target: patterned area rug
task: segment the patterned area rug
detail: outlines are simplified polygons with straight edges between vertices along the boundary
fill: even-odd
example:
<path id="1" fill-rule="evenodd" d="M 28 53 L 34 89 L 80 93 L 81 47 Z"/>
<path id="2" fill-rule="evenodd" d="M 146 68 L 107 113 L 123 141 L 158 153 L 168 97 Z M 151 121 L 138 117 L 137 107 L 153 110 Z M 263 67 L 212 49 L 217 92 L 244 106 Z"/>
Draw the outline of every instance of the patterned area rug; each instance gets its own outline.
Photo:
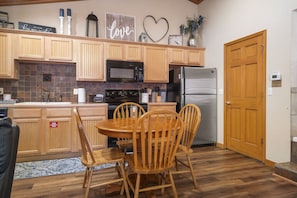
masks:
<path id="1" fill-rule="evenodd" d="M 14 179 L 20 179 L 36 177 L 53 175 L 62 174 L 72 173 L 85 171 L 85 167 L 81 164 L 80 158 L 69 158 L 65 159 L 47 160 L 41 161 L 27 162 L 17 163 L 15 168 Z M 112 164 L 104 166 L 98 167 L 98 169 L 105 167 L 110 167 L 115 165 Z"/>

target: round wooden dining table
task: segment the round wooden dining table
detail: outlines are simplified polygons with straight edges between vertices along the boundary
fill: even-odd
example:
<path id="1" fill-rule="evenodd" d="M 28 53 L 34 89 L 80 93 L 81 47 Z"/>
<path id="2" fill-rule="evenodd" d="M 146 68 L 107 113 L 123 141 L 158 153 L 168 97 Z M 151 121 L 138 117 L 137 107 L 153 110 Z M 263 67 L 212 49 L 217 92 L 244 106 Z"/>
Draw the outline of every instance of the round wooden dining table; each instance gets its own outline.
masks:
<path id="1" fill-rule="evenodd" d="M 132 138 L 133 127 L 137 120 L 137 118 L 128 118 L 124 119 L 111 119 L 101 120 L 97 122 L 96 127 L 97 128 L 99 133 L 103 134 L 109 137 L 118 138 Z"/>

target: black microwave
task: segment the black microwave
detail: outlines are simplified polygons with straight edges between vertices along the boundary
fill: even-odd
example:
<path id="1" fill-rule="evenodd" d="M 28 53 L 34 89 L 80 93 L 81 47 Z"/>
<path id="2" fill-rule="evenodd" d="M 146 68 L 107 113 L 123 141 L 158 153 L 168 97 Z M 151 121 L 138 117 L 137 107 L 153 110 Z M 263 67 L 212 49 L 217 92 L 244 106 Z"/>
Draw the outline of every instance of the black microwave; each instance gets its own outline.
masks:
<path id="1" fill-rule="evenodd" d="M 108 82 L 143 82 L 143 74 L 144 76 L 143 69 L 143 62 L 120 61 L 118 60 L 106 60 L 106 77 Z"/>

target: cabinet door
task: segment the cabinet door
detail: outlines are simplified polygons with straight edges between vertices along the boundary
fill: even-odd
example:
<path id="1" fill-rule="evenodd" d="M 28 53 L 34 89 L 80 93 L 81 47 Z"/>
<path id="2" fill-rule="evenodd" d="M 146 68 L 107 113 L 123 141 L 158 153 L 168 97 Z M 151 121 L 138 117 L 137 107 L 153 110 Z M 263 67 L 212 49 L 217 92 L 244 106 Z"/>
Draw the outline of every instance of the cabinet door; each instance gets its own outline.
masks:
<path id="1" fill-rule="evenodd" d="M 19 45 L 18 56 L 19 58 L 36 59 L 44 60 L 45 57 L 44 52 L 44 38 L 43 36 L 27 35 L 20 34 L 19 37 L 19 42 L 18 47 Z"/>
<path id="2" fill-rule="evenodd" d="M 90 141 L 92 146 L 94 149 L 105 148 L 107 144 L 107 137 L 99 133 L 96 127 L 95 127 L 98 121 L 107 118 L 104 116 L 84 116 L 83 118 L 82 116 L 82 121 L 86 130 Z"/>
<path id="3" fill-rule="evenodd" d="M 158 103 L 160 104 L 156 103 L 149 103 L 148 106 L 148 111 L 157 110 L 161 109 L 166 110 L 176 111 L 176 103 L 174 104 L 166 104 L 162 103 L 164 104 Z"/>
<path id="4" fill-rule="evenodd" d="M 103 119 L 107 119 L 107 106 L 101 106 L 99 107 L 79 107 L 78 110 L 80 114 L 82 121 L 87 132 L 88 136 L 93 148 L 95 149 L 100 148 L 106 148 L 107 146 L 107 138 L 106 136 L 99 133 L 96 127 L 95 127 L 98 121 Z M 78 143 L 80 144 L 80 141 L 78 136 Z M 81 148 L 81 147 L 79 144 L 79 148 Z"/>
<path id="5" fill-rule="evenodd" d="M 47 154 L 52 153 L 56 153 L 71 152 L 72 150 L 73 135 L 72 135 L 71 108 L 48 108 L 46 109 L 46 113 L 45 132 L 46 130 L 45 137 L 45 144 L 46 152 Z"/>
<path id="6" fill-rule="evenodd" d="M 167 83 L 168 81 L 169 71 L 169 67 L 167 59 L 168 59 L 167 54 L 167 49 L 163 47 L 159 47 L 145 46 L 144 49 L 144 82 L 163 83 Z"/>
<path id="7" fill-rule="evenodd" d="M 72 61 L 73 59 L 73 50 L 72 39 L 59 38 L 51 37 L 46 37 L 45 40 L 46 45 L 44 46 L 46 47 L 45 51 L 46 55 L 46 59 L 50 61 L 64 61 L 62 62 L 68 61 Z"/>
<path id="8" fill-rule="evenodd" d="M 71 152 L 72 150 L 72 145 L 71 122 L 71 118 L 49 118 L 47 119 L 46 120 L 46 135 L 45 139 L 46 151 L 47 154 L 52 153 L 56 153 Z"/>
<path id="9" fill-rule="evenodd" d="M 168 54 L 169 59 L 169 63 L 174 64 L 185 64 L 186 62 L 185 50 L 184 49 L 174 48 L 170 48 L 168 49 L 169 53 L 169 56 Z"/>
<path id="10" fill-rule="evenodd" d="M 18 69 L 16 65 L 14 64 L 13 49 L 14 46 L 12 42 L 13 42 L 13 35 L 8 33 L 0 33 L 0 74 L 0 78 L 13 79 L 17 79 L 18 77 Z"/>
<path id="11" fill-rule="evenodd" d="M 105 59 L 118 60 L 123 60 L 124 58 L 124 48 L 123 44 L 117 43 L 106 43 L 104 44 L 105 46 L 105 50 L 106 54 Z"/>
<path id="12" fill-rule="evenodd" d="M 198 49 L 200 50 L 186 50 L 187 56 L 187 64 L 197 66 L 203 66 L 205 64 L 204 61 L 204 50 Z"/>
<path id="13" fill-rule="evenodd" d="M 104 81 L 105 79 L 105 74 L 104 53 L 104 43 L 96 41 L 80 40 L 75 40 L 75 46 L 77 62 L 76 67 L 76 79 L 79 81 Z"/>
<path id="14" fill-rule="evenodd" d="M 142 49 L 141 45 L 126 44 L 116 43 L 105 43 L 105 50 L 106 54 L 105 59 L 118 60 L 137 61 L 142 61 Z"/>
<path id="15" fill-rule="evenodd" d="M 125 59 L 131 61 L 143 61 L 142 53 L 142 49 L 141 45 L 137 45 L 127 44 L 125 46 Z"/>
<path id="16" fill-rule="evenodd" d="M 30 108 L 28 109 L 12 109 L 12 114 L 11 116 L 14 123 L 19 126 L 20 130 L 19 142 L 18 147 L 18 157 L 28 156 L 39 155 L 44 154 L 43 142 L 44 134 L 44 130 L 42 130 L 42 121 L 41 117 L 42 111 L 40 108 Z"/>

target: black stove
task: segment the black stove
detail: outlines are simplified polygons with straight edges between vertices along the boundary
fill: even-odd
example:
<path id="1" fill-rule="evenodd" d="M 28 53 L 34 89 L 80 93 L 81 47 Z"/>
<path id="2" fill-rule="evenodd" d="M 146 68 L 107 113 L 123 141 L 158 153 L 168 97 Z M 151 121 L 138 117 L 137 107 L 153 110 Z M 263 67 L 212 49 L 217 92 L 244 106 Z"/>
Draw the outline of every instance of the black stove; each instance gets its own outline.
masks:
<path id="1" fill-rule="evenodd" d="M 140 99 L 139 96 L 140 98 L 139 90 L 106 90 L 105 93 L 105 102 L 109 104 L 113 104 L 117 105 L 122 103 L 125 102 L 134 102 L 138 103 Z"/>
<path id="2" fill-rule="evenodd" d="M 113 117 L 113 113 L 117 106 L 122 103 L 127 102 L 132 102 L 139 103 L 140 99 L 140 91 L 138 90 L 129 90 L 111 89 L 109 90 L 105 90 L 105 102 L 108 103 L 108 119 L 112 119 Z M 118 139 L 114 138 L 108 137 L 108 147 L 116 147 L 116 140 Z M 140 104 L 145 110 L 146 112 L 147 110 L 147 104 Z"/>

